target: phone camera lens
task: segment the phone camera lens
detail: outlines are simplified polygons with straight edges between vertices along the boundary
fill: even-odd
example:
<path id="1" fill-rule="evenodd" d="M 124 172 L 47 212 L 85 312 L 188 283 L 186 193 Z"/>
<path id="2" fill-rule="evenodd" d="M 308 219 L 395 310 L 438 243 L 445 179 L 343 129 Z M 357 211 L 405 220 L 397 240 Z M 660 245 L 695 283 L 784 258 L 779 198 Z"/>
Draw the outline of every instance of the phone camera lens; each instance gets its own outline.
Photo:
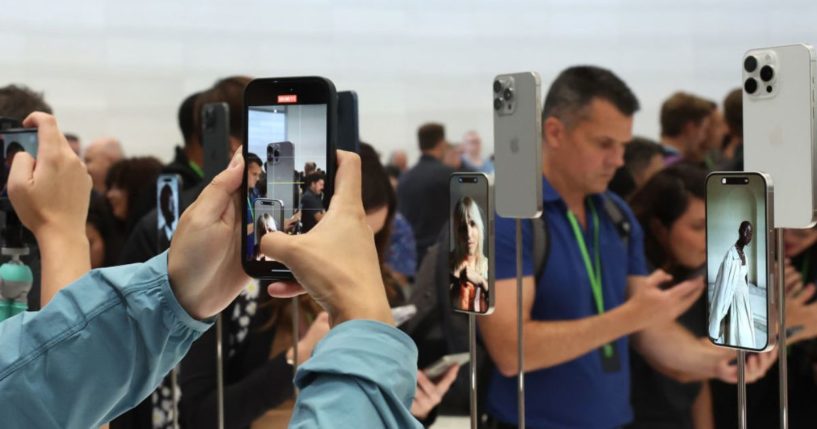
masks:
<path id="1" fill-rule="evenodd" d="M 495 80 L 493 84 L 493 90 L 495 93 L 499 93 L 502 89 L 502 85 L 500 81 L 499 80 Z"/>
<path id="2" fill-rule="evenodd" d="M 459 183 L 463 183 L 463 179 L 461 178 L 458 179 Z"/>
<path id="3" fill-rule="evenodd" d="M 744 70 L 749 73 L 754 72 L 757 67 L 758 63 L 756 58 L 753 56 L 749 56 L 745 58 L 744 63 Z"/>
<path id="4" fill-rule="evenodd" d="M 506 101 L 510 101 L 513 97 L 513 90 L 510 88 L 506 88 L 503 93 L 503 97 Z"/>
<path id="5" fill-rule="evenodd" d="M 721 181 L 722 184 L 726 184 L 726 178 L 723 178 Z"/>
<path id="6" fill-rule="evenodd" d="M 758 85 L 757 81 L 753 78 L 748 78 L 745 82 L 744 87 L 745 91 L 749 94 L 753 94 L 757 91 Z"/>
<path id="7" fill-rule="evenodd" d="M 494 101 L 494 109 L 496 110 L 500 110 L 502 107 L 502 100 L 499 98 L 495 98 Z"/>
<path id="8" fill-rule="evenodd" d="M 761 68 L 760 73 L 760 78 L 765 82 L 771 81 L 774 77 L 774 70 L 771 66 L 767 65 L 766 65 Z"/>
<path id="9" fill-rule="evenodd" d="M 767 93 L 771 93 L 773 91 L 773 87 L 770 85 L 766 87 L 766 89 Z"/>

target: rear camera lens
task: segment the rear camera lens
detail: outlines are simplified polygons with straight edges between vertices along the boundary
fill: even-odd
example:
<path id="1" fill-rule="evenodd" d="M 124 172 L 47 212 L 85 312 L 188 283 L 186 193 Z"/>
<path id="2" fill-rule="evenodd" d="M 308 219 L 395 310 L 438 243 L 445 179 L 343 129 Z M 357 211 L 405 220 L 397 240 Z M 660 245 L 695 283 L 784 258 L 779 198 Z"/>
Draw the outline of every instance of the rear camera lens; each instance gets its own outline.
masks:
<path id="1" fill-rule="evenodd" d="M 744 87 L 745 91 L 749 94 L 753 94 L 757 91 L 758 85 L 757 81 L 753 78 L 748 78 L 745 82 Z"/>
<path id="2" fill-rule="evenodd" d="M 499 93 L 502 89 L 502 85 L 500 81 L 499 80 L 495 80 L 493 84 L 493 90 L 495 93 Z"/>
<path id="3" fill-rule="evenodd" d="M 766 65 L 761 68 L 760 73 L 760 78 L 765 82 L 771 81 L 774 77 L 774 70 L 771 66 L 767 65 Z"/>
<path id="4" fill-rule="evenodd" d="M 502 100 L 499 98 L 495 98 L 494 101 L 494 109 L 496 110 L 500 110 L 502 107 Z"/>
<path id="5" fill-rule="evenodd" d="M 758 63 L 756 58 L 753 56 L 749 56 L 745 58 L 744 63 L 744 70 L 749 73 L 754 72 L 757 67 Z"/>
<path id="6" fill-rule="evenodd" d="M 766 89 L 767 93 L 771 93 L 773 91 L 773 87 L 771 86 L 767 86 Z"/>
<path id="7" fill-rule="evenodd" d="M 507 101 L 511 100 L 513 97 L 513 90 L 510 88 L 506 88 L 503 93 L 503 98 Z"/>

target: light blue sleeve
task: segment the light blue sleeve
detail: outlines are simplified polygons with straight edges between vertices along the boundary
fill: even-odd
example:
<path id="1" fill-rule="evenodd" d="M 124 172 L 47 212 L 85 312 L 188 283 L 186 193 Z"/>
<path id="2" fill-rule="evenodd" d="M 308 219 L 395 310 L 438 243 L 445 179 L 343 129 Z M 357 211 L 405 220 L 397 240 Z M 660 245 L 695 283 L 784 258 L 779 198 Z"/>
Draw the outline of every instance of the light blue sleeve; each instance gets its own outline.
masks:
<path id="1" fill-rule="evenodd" d="M 61 291 L 41 311 L 23 313 L 0 323 L 0 425 L 4 428 L 90 428 L 99 426 L 140 403 L 185 354 L 193 341 L 212 325 L 195 320 L 181 307 L 171 289 L 167 275 L 167 256 L 166 251 L 145 263 L 92 271 Z"/>
<path id="2" fill-rule="evenodd" d="M 317 346 L 313 355 L 298 371 L 295 381 L 300 393 L 289 428 L 422 428 L 421 424 L 410 414 L 410 407 L 415 393 L 417 365 L 417 349 L 410 337 L 393 327 L 378 322 L 358 320 L 343 323 L 335 327 Z"/>

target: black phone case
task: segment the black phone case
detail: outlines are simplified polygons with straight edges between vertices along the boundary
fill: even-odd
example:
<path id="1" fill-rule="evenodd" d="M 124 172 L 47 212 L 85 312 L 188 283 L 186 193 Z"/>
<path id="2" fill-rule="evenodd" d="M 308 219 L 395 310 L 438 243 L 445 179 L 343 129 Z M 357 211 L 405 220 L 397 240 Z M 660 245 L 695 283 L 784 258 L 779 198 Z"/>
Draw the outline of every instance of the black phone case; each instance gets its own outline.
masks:
<path id="1" fill-rule="evenodd" d="M 229 106 L 225 103 L 209 103 L 204 106 L 201 113 L 202 117 L 202 141 L 204 156 L 204 165 L 202 166 L 204 173 L 204 184 L 209 183 L 217 175 L 226 168 L 229 162 Z"/>

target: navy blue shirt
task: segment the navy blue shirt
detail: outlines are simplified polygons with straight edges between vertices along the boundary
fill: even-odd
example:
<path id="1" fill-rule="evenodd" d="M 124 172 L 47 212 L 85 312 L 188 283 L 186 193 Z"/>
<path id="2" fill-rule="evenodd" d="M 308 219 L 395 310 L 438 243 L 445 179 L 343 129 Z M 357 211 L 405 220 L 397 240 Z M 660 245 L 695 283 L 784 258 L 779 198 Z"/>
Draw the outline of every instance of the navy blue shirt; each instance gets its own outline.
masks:
<path id="1" fill-rule="evenodd" d="M 621 370 L 612 373 L 603 371 L 600 351 L 594 350 L 571 361 L 548 368 L 526 373 L 526 424 L 530 429 L 571 428 L 607 429 L 619 427 L 631 421 L 629 355 L 627 337 L 615 341 L 614 345 L 621 360 Z M 592 290 L 580 251 L 567 217 L 567 206 L 547 180 L 543 180 L 544 214 L 548 228 L 550 252 L 541 277 L 536 280 L 536 294 L 531 313 L 531 320 L 553 321 L 574 320 L 598 315 L 592 295 Z M 629 208 L 618 196 L 608 193 L 590 196 L 597 210 L 600 223 L 600 250 L 605 308 L 609 310 L 623 304 L 627 298 L 627 276 L 647 274 L 643 248 L 643 232 Z M 488 388 L 488 412 L 503 423 L 518 424 L 516 377 L 504 377 L 494 368 Z M 497 216 L 495 221 L 496 243 L 496 280 L 511 279 L 516 277 L 515 244 L 515 220 Z M 629 219 L 632 227 L 627 249 L 615 226 L 603 208 L 603 198 L 611 198 Z M 525 276 L 534 276 L 532 222 L 525 219 L 522 224 L 523 244 L 523 270 Z M 594 254 L 593 229 L 583 231 L 590 256 Z"/>

